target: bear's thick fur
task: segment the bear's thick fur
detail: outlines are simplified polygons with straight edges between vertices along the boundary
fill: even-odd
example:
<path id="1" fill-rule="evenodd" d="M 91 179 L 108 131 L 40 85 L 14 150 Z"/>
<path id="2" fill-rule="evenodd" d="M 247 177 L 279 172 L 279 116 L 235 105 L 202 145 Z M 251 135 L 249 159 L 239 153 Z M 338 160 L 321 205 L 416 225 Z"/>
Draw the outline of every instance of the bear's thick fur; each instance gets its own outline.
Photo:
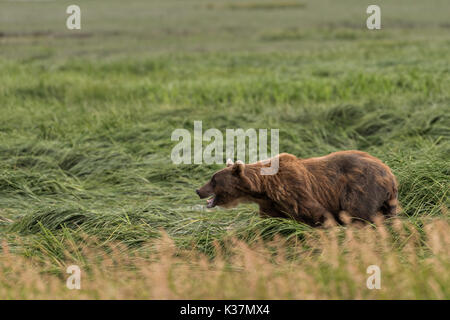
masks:
<path id="1" fill-rule="evenodd" d="M 279 168 L 277 173 L 273 175 L 261 175 L 261 168 L 271 166 L 270 162 L 262 161 L 251 164 L 245 164 L 241 162 L 229 163 L 227 167 L 215 173 L 209 182 L 196 191 L 200 198 L 206 198 L 212 196 L 208 201 L 207 207 L 221 206 L 227 208 L 235 206 L 242 202 L 253 202 L 259 204 L 260 214 L 264 216 L 290 218 L 314 226 L 322 225 L 327 219 L 332 218 L 338 223 L 342 223 L 340 214 L 345 211 L 350 217 L 368 221 L 372 221 L 379 214 L 388 217 L 396 214 L 398 205 L 397 196 L 397 182 L 390 169 L 378 159 L 364 152 L 351 150 L 332 153 L 326 156 L 306 159 L 300 159 L 291 154 L 283 153 L 279 155 Z"/>

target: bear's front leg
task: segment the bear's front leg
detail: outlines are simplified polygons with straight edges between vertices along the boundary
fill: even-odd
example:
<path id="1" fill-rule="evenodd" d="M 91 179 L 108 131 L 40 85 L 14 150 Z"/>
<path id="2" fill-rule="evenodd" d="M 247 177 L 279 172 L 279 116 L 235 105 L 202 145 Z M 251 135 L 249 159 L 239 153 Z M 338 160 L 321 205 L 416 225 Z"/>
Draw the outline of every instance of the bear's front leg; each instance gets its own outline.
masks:
<path id="1" fill-rule="evenodd" d="M 288 216 L 274 206 L 271 201 L 263 201 L 259 202 L 259 212 L 260 216 L 265 217 L 272 217 L 287 218 Z"/>

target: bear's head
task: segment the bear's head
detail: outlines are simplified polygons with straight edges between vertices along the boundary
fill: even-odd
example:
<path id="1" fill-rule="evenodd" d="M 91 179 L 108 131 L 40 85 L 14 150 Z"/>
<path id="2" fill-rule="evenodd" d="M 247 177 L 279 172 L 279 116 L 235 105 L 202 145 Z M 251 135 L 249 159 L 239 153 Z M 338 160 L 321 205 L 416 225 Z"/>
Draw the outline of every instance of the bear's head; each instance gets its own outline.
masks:
<path id="1" fill-rule="evenodd" d="M 208 198 L 207 203 L 207 208 L 212 208 L 216 206 L 220 206 L 226 208 L 231 208 L 236 206 L 241 202 L 248 200 L 249 192 L 251 186 L 251 182 L 244 174 L 245 166 L 241 161 L 237 161 L 234 164 L 231 160 L 227 160 L 227 167 L 219 171 L 217 171 L 207 183 L 195 191 L 201 199 Z"/>

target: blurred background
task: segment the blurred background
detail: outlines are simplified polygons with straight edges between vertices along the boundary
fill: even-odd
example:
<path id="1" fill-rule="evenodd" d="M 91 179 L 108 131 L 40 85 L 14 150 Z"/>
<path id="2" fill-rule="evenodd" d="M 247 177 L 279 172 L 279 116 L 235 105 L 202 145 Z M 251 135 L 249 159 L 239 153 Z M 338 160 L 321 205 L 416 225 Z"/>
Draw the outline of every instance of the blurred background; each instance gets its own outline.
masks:
<path id="1" fill-rule="evenodd" d="M 12 57 L 26 57 L 33 58 L 74 56 L 78 57 L 93 56 L 103 58 L 121 55 L 140 55 L 175 52 L 284 51 L 313 50 L 326 50 L 337 45 L 344 46 L 346 42 L 360 42 L 367 46 L 374 38 L 382 40 L 384 45 L 390 41 L 426 41 L 422 44 L 429 44 L 436 39 L 447 38 L 450 31 L 450 4 L 445 0 L 418 1 L 414 0 L 377 1 L 382 13 L 382 31 L 368 32 L 366 25 L 366 9 L 374 1 L 346 0 L 337 1 L 327 0 L 312 1 L 308 0 L 134 0 L 127 1 L 106 0 L 53 1 L 49 0 L 1 0 L 0 5 L 0 33 L 1 55 Z M 72 3 L 81 7 L 82 30 L 66 30 L 66 8 Z"/>

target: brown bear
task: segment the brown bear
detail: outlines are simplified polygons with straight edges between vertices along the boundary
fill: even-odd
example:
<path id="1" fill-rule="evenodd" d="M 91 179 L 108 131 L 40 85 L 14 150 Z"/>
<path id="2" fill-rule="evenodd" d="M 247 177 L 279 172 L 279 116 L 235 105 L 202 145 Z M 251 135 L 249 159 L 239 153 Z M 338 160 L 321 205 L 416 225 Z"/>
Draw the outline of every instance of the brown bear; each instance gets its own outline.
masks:
<path id="1" fill-rule="evenodd" d="M 300 159 L 293 155 L 285 153 L 278 155 L 278 170 L 276 174 L 270 175 L 261 175 L 261 167 L 270 167 L 271 161 L 261 161 L 251 164 L 245 164 L 241 162 L 227 163 L 227 167 L 215 173 L 205 185 L 196 191 L 201 199 L 212 196 L 207 202 L 207 208 L 218 206 L 228 208 L 233 207 L 242 202 L 251 202 L 259 204 L 261 216 L 291 218 L 312 226 L 322 225 L 327 219 L 332 218 L 339 223 L 343 223 L 340 213 L 345 212 L 351 217 L 359 220 L 372 221 L 379 214 L 388 217 L 396 215 L 398 203 L 397 196 L 397 182 L 389 167 L 384 164 L 378 159 L 364 152 L 351 150 L 332 153 L 326 156 L 304 159 Z"/>

